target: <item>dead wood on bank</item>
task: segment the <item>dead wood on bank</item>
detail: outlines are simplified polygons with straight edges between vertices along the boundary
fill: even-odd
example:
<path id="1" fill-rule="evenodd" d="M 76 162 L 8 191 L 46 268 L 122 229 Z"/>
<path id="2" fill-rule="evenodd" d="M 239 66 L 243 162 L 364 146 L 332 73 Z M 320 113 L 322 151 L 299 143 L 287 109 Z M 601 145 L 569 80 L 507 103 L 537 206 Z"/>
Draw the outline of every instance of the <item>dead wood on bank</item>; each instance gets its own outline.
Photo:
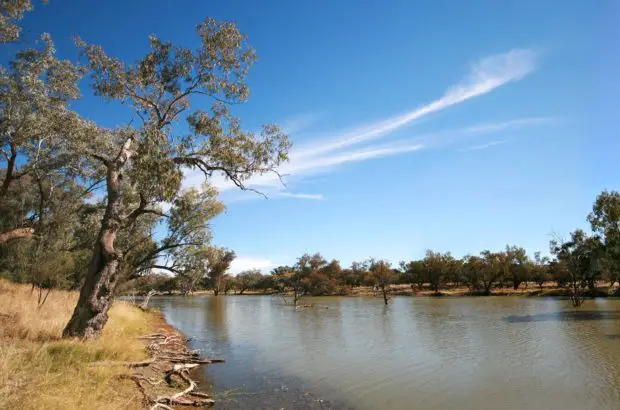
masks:
<path id="1" fill-rule="evenodd" d="M 190 350 L 186 347 L 184 338 L 177 333 L 157 332 L 139 338 L 148 342 L 147 348 L 150 358 L 142 361 L 123 363 L 128 367 L 134 369 L 134 373 L 125 377 L 134 381 L 142 395 L 145 407 L 151 410 L 162 409 L 175 409 L 171 406 L 213 407 L 214 401 L 210 394 L 198 391 L 198 383 L 190 377 L 190 371 L 204 364 L 223 363 L 225 360 L 201 359 L 199 350 Z M 182 390 L 177 391 L 180 384 L 186 386 Z"/>

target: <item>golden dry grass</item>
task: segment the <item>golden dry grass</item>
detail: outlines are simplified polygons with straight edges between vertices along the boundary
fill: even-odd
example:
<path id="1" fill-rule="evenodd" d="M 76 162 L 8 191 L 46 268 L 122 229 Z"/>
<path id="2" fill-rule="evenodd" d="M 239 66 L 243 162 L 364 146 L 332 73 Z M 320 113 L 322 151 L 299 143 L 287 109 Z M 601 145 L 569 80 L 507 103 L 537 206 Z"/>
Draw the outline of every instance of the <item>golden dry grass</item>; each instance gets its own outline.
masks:
<path id="1" fill-rule="evenodd" d="M 120 375 L 130 373 L 123 365 L 97 365 L 97 362 L 142 360 L 146 357 L 144 345 L 136 336 L 148 333 L 152 325 L 153 316 L 123 302 L 116 302 L 109 313 L 110 319 L 100 338 L 93 341 L 61 340 L 62 328 L 69 320 L 78 295 L 72 292 L 53 291 L 42 309 L 37 308 L 36 292 L 32 294 L 29 286 L 15 284 L 0 280 L 0 409 L 129 409 L 140 408 L 140 394 L 130 380 L 122 379 Z"/>

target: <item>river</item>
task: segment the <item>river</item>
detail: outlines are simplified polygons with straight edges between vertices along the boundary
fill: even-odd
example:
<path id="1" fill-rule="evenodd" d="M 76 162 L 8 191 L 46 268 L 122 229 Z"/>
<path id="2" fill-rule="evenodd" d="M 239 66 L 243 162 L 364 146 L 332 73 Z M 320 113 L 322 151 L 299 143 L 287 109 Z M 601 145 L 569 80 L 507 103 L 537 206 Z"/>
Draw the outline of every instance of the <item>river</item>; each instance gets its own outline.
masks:
<path id="1" fill-rule="evenodd" d="M 297 310 L 282 305 L 281 299 L 267 296 L 221 296 L 177 297 L 152 297 L 152 304 L 161 309 L 168 321 L 190 338 L 190 347 L 201 349 L 204 356 L 225 359 L 227 363 L 209 366 L 198 376 L 203 385 L 211 386 L 216 396 L 218 409 L 477 409 L 546 409 L 620 409 L 620 299 L 591 299 L 577 312 L 567 300 L 541 298 L 479 297 L 429 298 L 395 297 L 386 307 L 380 299 L 368 297 L 330 297 L 309 299 L 316 307 Z"/>

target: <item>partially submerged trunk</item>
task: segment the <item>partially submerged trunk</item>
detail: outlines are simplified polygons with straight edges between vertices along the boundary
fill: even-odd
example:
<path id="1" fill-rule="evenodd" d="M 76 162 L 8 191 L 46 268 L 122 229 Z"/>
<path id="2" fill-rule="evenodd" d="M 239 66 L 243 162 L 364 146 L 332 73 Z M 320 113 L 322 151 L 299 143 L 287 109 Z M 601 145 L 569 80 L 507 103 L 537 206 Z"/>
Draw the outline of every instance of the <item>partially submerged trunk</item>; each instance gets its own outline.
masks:
<path id="1" fill-rule="evenodd" d="M 100 231 L 95 245 L 89 270 L 84 280 L 79 299 L 72 316 L 63 333 L 63 337 L 69 337 L 96 338 L 107 322 L 109 310 L 113 300 L 115 287 L 121 270 L 122 262 L 122 253 L 114 248 L 116 236 L 121 227 L 122 222 L 121 209 L 121 167 L 129 157 L 129 151 L 130 139 L 124 145 L 120 154 L 114 162 L 106 161 L 107 173 L 107 204 Z"/>
<path id="2" fill-rule="evenodd" d="M 388 305 L 389 298 L 388 293 L 389 295 L 389 288 L 386 286 L 382 286 L 381 289 L 385 305 Z"/>

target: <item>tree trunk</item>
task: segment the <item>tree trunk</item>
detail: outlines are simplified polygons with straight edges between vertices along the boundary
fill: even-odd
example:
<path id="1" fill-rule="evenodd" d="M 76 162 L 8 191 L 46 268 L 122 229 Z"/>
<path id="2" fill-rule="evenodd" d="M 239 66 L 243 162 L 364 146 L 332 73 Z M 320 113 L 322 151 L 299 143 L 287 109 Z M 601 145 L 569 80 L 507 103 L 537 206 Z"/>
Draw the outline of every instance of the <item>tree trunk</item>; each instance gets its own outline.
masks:
<path id="1" fill-rule="evenodd" d="M 122 254 L 114 248 L 116 236 L 121 227 L 121 190 L 120 165 L 118 161 L 105 163 L 108 169 L 107 176 L 107 191 L 108 197 L 106 211 L 103 218 L 99 235 L 94 250 L 90 267 L 80 292 L 80 297 L 70 320 L 63 332 L 63 337 L 80 337 L 88 339 L 97 337 L 105 325 L 108 319 L 108 311 L 113 301 L 114 291 L 121 268 L 122 260 Z M 120 159 L 125 159 L 119 154 Z"/>
<path id="2" fill-rule="evenodd" d="M 34 230 L 31 228 L 17 228 L 6 232 L 0 233 L 0 246 L 10 241 L 15 239 L 28 238 L 32 237 Z"/>

